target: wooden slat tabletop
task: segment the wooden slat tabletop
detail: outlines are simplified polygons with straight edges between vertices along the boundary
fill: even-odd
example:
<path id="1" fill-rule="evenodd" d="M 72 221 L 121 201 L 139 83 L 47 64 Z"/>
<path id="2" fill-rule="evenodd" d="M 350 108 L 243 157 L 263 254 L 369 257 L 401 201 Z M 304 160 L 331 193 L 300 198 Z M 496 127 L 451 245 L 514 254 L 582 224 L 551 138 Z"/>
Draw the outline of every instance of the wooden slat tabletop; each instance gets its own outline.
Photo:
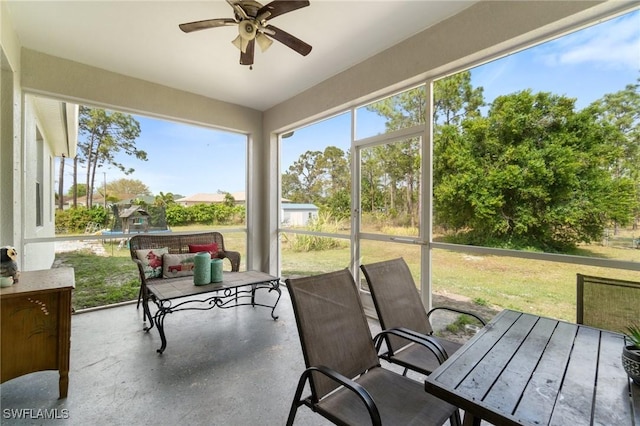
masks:
<path id="1" fill-rule="evenodd" d="M 465 410 L 465 424 L 479 424 L 480 418 L 499 425 L 621 425 L 640 426 L 640 387 L 631 383 L 621 364 L 621 355 L 624 339 L 621 334 L 505 309 L 425 380 L 425 387 L 427 391 Z"/>

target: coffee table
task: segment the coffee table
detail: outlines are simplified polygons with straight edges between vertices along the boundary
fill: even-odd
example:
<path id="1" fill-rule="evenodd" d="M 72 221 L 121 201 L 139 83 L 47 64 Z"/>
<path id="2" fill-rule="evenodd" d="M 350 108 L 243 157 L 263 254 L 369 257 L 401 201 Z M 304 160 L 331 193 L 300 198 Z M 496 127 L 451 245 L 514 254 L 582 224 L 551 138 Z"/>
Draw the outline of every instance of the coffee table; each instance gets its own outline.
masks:
<path id="1" fill-rule="evenodd" d="M 254 271 L 247 271 L 243 272 L 224 272 L 222 282 L 196 286 L 193 282 L 193 276 L 160 280 L 148 285 L 147 289 L 149 297 L 142 302 L 147 317 L 150 321 L 150 325 L 144 327 L 145 332 L 151 330 L 155 325 L 158 329 L 162 343 L 157 352 L 162 354 L 166 348 L 167 344 L 164 328 L 164 322 L 167 314 L 187 310 L 209 310 L 217 307 L 223 309 L 243 306 L 262 307 L 271 308 L 271 316 L 276 321 L 278 317 L 274 312 L 281 295 L 278 278 L 262 272 Z M 270 292 L 275 291 L 278 295 L 274 305 L 256 303 L 256 290 L 264 289 Z M 155 314 L 151 315 L 148 300 L 152 301 L 157 307 Z"/>

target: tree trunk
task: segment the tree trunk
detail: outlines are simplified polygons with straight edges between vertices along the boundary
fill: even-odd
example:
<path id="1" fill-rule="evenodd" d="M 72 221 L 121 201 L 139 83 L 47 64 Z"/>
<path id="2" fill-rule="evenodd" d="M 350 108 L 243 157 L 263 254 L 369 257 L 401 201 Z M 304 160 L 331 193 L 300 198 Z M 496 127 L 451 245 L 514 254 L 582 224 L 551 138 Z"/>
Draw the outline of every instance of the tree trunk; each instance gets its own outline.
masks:
<path id="1" fill-rule="evenodd" d="M 396 183 L 395 179 L 390 179 L 389 186 L 389 208 L 392 212 L 395 208 L 396 202 L 395 204 L 396 198 Z"/>
<path id="2" fill-rule="evenodd" d="M 86 183 L 86 187 L 85 204 L 87 208 L 90 208 L 90 178 L 91 162 L 89 158 L 87 161 L 87 168 Z"/>
<path id="3" fill-rule="evenodd" d="M 77 175 L 77 170 L 78 158 L 77 154 L 74 158 L 73 175 L 73 208 L 77 208 L 77 197 L 78 189 L 77 182 L 78 184 Z"/>
<path id="4" fill-rule="evenodd" d="M 96 157 L 98 148 L 94 146 L 94 142 L 96 138 L 95 133 L 91 133 L 90 142 L 88 151 L 86 154 L 87 174 L 86 177 L 86 207 L 90 208 L 92 204 L 92 200 L 91 196 L 93 188 L 90 181 L 91 172 L 94 160 L 94 157 Z M 95 148 L 96 153 L 94 156 L 93 149 Z"/>
<path id="5" fill-rule="evenodd" d="M 415 227 L 414 207 L 413 198 L 413 179 L 410 175 L 406 187 L 407 207 L 408 213 L 410 217 L 410 226 Z"/>
<path id="6" fill-rule="evenodd" d="M 88 198 L 90 201 L 87 208 L 91 208 L 93 204 L 93 196 L 95 181 L 95 175 L 97 164 L 93 164 L 93 165 L 91 169 L 90 186 L 87 190 L 88 192 Z"/>

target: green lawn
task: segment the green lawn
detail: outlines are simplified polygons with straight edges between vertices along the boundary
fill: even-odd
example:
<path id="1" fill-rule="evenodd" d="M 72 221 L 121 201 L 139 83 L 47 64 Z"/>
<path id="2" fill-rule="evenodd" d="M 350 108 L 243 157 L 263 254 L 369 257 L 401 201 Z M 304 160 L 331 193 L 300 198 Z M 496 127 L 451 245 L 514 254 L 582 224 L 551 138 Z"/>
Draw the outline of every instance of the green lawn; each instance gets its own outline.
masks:
<path id="1" fill-rule="evenodd" d="M 433 276 L 433 291 L 442 295 L 467 298 L 478 303 L 500 308 L 510 308 L 572 321 L 575 321 L 576 273 L 633 280 L 638 280 L 638 271 L 609 270 L 601 268 L 553 262 L 546 262 L 507 257 L 471 255 L 443 250 L 434 250 L 432 258 Z M 109 257 L 97 256 L 88 252 L 60 253 L 56 256 L 57 263 L 74 267 L 76 272 L 76 289 L 74 293 L 73 305 L 76 310 L 136 299 L 138 291 L 137 269 L 130 259 L 128 249 L 118 249 L 116 243 L 105 246 Z M 341 240 L 343 247 L 323 251 L 297 252 L 288 249 L 284 243 L 282 261 L 282 276 L 307 275 L 349 267 L 350 250 L 345 240 Z M 410 266 L 417 281 L 420 247 L 373 241 L 367 241 L 362 244 L 362 261 L 365 263 L 402 256 Z M 640 250 L 626 249 L 594 245 L 582 248 L 595 256 L 640 261 Z M 245 259 L 245 233 L 225 233 L 225 244 L 227 249 L 240 251 Z M 179 232 L 190 229 L 173 229 Z"/>
<path id="2" fill-rule="evenodd" d="M 116 256 L 98 256 L 87 250 L 61 253 L 56 254 L 56 264 L 60 266 L 72 266 L 75 271 L 76 286 L 72 298 L 72 304 L 74 311 L 137 299 L 138 292 L 140 287 L 137 269 L 127 253 L 126 257 L 120 255 Z"/>

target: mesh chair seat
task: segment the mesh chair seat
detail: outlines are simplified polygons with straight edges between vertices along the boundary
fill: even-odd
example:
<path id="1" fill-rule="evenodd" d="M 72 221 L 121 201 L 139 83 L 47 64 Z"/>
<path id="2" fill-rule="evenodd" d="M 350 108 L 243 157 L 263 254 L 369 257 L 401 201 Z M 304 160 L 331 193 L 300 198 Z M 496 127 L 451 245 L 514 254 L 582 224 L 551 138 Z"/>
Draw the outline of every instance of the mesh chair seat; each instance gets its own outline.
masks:
<path id="1" fill-rule="evenodd" d="M 378 367 L 368 372 L 355 381 L 364 387 L 375 402 L 380 414 L 381 424 L 386 425 L 442 425 L 451 415 L 451 411 L 454 407 L 445 403 L 424 391 L 424 385 L 386 369 Z M 357 395 L 347 389 L 342 388 L 318 403 L 317 409 L 334 416 L 346 425 L 365 425 L 371 423 L 370 416 L 364 405 L 359 400 Z"/>
<path id="2" fill-rule="evenodd" d="M 434 370 L 440 365 L 440 361 L 436 357 L 433 352 L 422 346 L 414 343 L 410 343 L 393 352 L 392 362 L 423 374 L 428 374 Z M 458 350 L 463 344 L 456 342 L 440 338 L 432 337 L 442 346 L 448 357 Z M 385 354 L 382 356 L 386 358 Z"/>

